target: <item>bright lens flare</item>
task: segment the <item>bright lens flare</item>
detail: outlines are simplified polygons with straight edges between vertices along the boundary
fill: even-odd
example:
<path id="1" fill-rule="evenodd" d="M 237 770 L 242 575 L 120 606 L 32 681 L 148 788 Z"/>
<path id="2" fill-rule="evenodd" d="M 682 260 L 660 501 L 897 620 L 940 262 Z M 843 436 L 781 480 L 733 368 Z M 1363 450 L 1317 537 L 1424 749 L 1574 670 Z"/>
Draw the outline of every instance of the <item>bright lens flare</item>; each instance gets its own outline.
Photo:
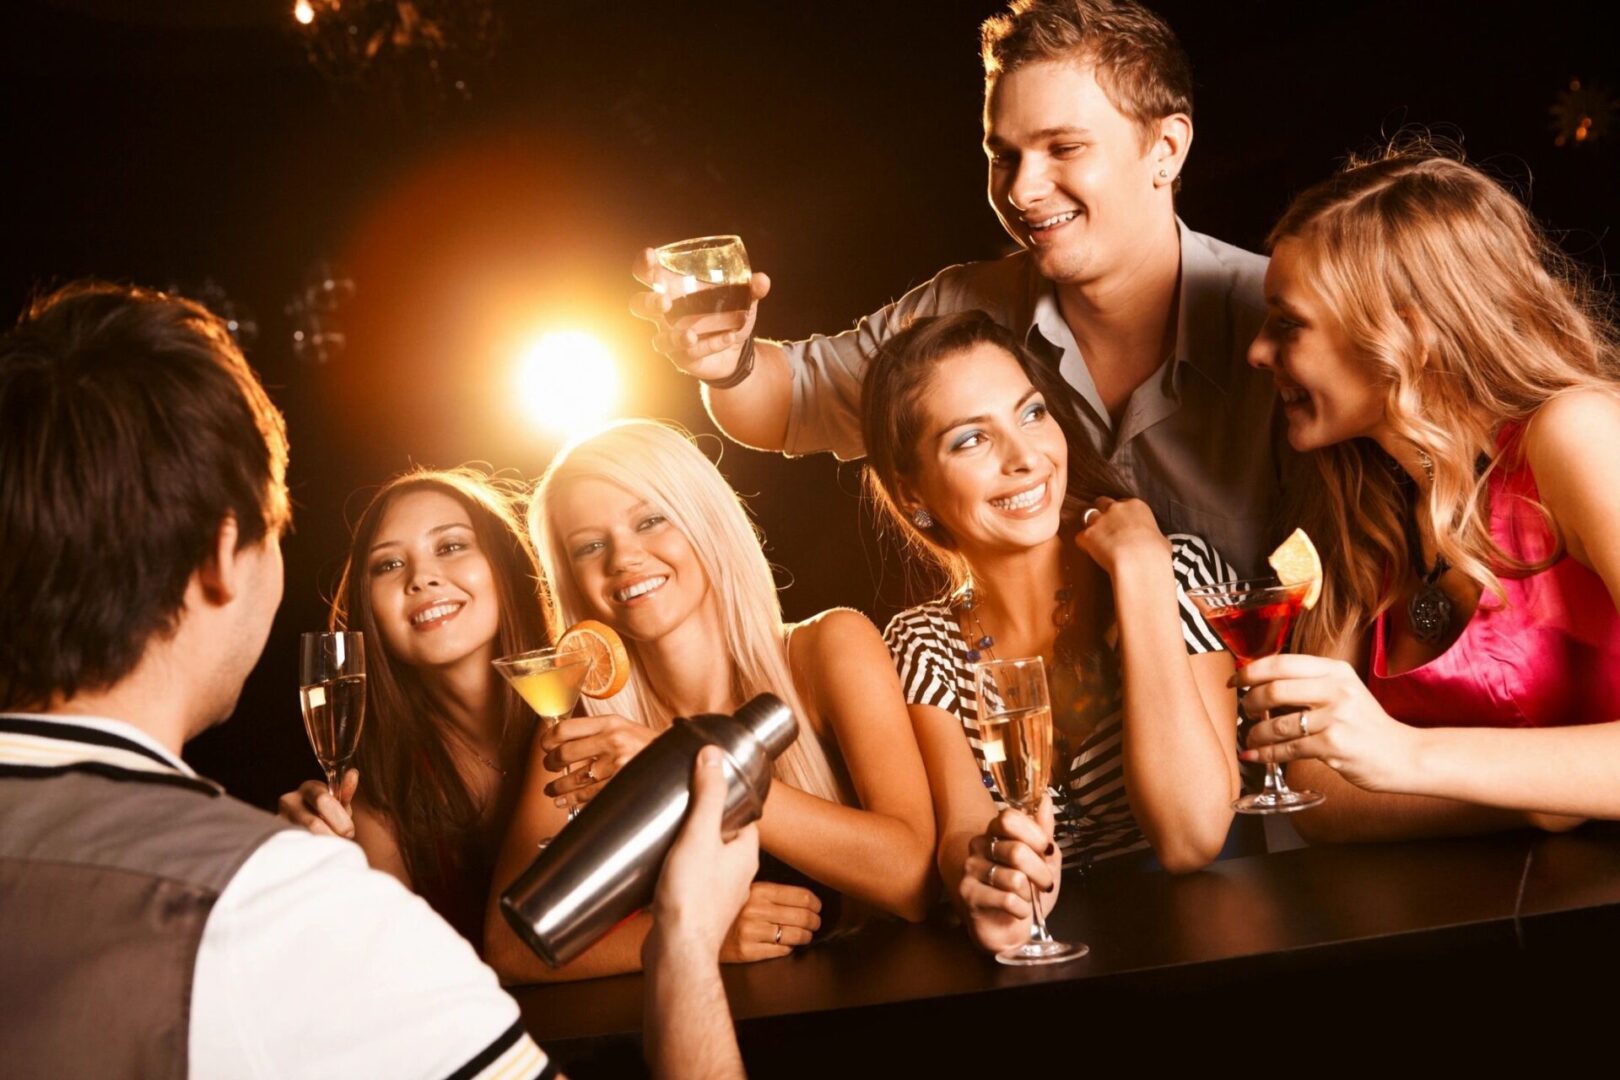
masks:
<path id="1" fill-rule="evenodd" d="M 601 341 L 582 331 L 557 331 L 542 336 L 523 351 L 516 379 L 521 407 L 534 425 L 563 439 L 592 428 L 610 418 L 619 399 L 620 375 L 613 355 Z"/>
<path id="2" fill-rule="evenodd" d="M 304 25 L 308 25 L 312 23 L 315 17 L 315 12 L 309 0 L 297 0 L 293 9 L 293 13 L 297 22 Z"/>

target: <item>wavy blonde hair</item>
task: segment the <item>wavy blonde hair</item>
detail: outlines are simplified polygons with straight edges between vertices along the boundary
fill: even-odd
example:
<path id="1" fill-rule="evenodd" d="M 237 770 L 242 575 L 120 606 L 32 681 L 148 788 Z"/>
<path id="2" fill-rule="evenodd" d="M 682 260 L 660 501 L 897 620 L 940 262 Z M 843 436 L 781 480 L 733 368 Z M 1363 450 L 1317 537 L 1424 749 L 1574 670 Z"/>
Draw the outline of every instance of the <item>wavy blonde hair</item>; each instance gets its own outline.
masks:
<path id="1" fill-rule="evenodd" d="M 1543 568 L 1562 551 L 1558 540 L 1548 561 L 1529 565 L 1503 551 L 1489 534 L 1488 478 L 1505 463 L 1494 436 L 1501 422 L 1524 423 L 1554 395 L 1584 388 L 1617 392 L 1616 333 L 1606 303 L 1513 195 L 1451 148 L 1424 137 L 1405 136 L 1373 156 L 1352 160 L 1341 173 L 1299 195 L 1270 235 L 1269 244 L 1298 240 L 1302 271 L 1339 322 L 1385 395 L 1385 419 L 1394 431 L 1433 458 L 1434 478 L 1418 512 L 1429 521 L 1439 554 L 1480 587 L 1503 599 L 1499 575 L 1516 576 Z M 1411 561 L 1403 525 L 1409 496 L 1381 450 L 1371 439 L 1352 439 L 1312 454 L 1324 482 L 1301 493 L 1299 507 L 1307 531 L 1324 542 L 1325 573 L 1322 601 L 1301 624 L 1302 646 L 1310 652 L 1341 652 L 1394 601 L 1399 577 L 1388 572 Z"/>
<path id="2" fill-rule="evenodd" d="M 715 649 L 715 663 L 730 662 L 734 700 L 740 703 L 761 692 L 771 692 L 791 707 L 800 722 L 800 738 L 776 761 L 774 775 L 796 788 L 833 802 L 845 802 L 824 748 L 814 733 L 793 682 L 787 654 L 785 628 L 772 574 L 761 548 L 761 539 L 740 497 L 684 431 L 658 421 L 632 420 L 615 424 L 564 449 L 552 463 L 535 489 L 528 513 L 529 530 L 553 598 L 553 620 L 559 628 L 590 616 L 573 576 L 571 557 L 553 519 L 554 497 L 566 484 L 588 478 L 606 481 L 655 507 L 689 540 L 718 603 L 724 638 Z M 591 714 L 618 713 L 661 731 L 671 724 L 673 715 L 646 678 L 635 641 L 626 641 L 632 673 L 623 691 L 609 698 L 584 702 Z"/>

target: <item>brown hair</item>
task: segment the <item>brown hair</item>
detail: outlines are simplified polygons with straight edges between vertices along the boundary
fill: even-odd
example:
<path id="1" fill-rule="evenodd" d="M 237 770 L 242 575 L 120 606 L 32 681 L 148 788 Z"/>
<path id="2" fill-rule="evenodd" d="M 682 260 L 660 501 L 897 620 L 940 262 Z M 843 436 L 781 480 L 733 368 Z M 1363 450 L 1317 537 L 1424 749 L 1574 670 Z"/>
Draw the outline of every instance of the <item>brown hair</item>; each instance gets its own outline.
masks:
<path id="1" fill-rule="evenodd" d="M 1067 492 L 1062 509 L 1067 531 L 1072 531 L 1085 508 L 1099 496 L 1129 498 L 1128 490 L 1092 445 L 1074 411 L 1072 392 L 1048 367 L 1040 363 L 1015 335 L 982 311 L 972 310 L 949 315 L 919 318 L 884 343 L 868 367 L 862 393 L 862 430 L 868 460 L 864 475 L 869 496 L 900 535 L 904 544 L 924 554 L 954 588 L 964 583 L 969 574 L 948 533 L 940 524 L 921 529 L 899 507 L 900 484 L 916 477 L 923 418 L 918 404 L 939 362 L 980 344 L 994 345 L 1011 355 L 1041 394 L 1068 441 Z"/>
<path id="2" fill-rule="evenodd" d="M 420 491 L 440 492 L 457 501 L 467 512 L 481 550 L 490 564 L 499 608 L 495 655 L 499 656 L 539 648 L 548 643 L 538 567 L 516 511 L 517 489 L 470 468 L 450 470 L 416 470 L 393 478 L 378 490 L 357 521 L 331 612 L 330 627 L 362 631 L 371 646 L 367 650 L 367 737 L 361 740 L 355 762 L 364 780 L 366 801 L 393 823 L 397 845 L 418 891 L 438 882 L 452 883 L 467 853 L 460 838 L 477 822 L 479 811 L 456 767 L 442 727 L 417 673 L 388 654 L 371 605 L 369 554 L 386 511 L 400 496 Z M 491 668 L 489 677 L 499 683 L 506 730 L 527 713 L 522 701 Z"/>
<path id="3" fill-rule="evenodd" d="M 981 49 L 987 84 L 1030 63 L 1069 60 L 1094 65 L 1097 81 L 1114 107 L 1136 124 L 1145 146 L 1157 136 L 1157 121 L 1174 114 L 1193 115 L 1193 81 L 1188 57 L 1170 27 L 1154 13 L 1130 0 L 1015 0 L 1005 13 L 987 19 L 981 29 Z"/>
<path id="4" fill-rule="evenodd" d="M 193 302 L 140 288 L 82 280 L 34 301 L 0 344 L 0 640 L 0 708 L 42 707 L 54 697 L 111 687 L 134 670 L 154 635 L 172 634 L 190 577 L 209 557 L 223 520 L 234 517 L 240 549 L 283 531 L 291 519 L 285 484 L 287 442 L 284 423 L 220 320 Z"/>
<path id="5" fill-rule="evenodd" d="M 1273 231 L 1268 242 L 1299 241 L 1302 272 L 1339 322 L 1375 383 L 1385 389 L 1385 416 L 1395 431 L 1431 456 L 1435 475 L 1422 505 L 1441 556 L 1481 587 L 1501 596 L 1498 574 L 1532 573 L 1548 563 L 1527 564 L 1503 552 L 1491 536 L 1486 495 L 1490 474 L 1504 464 L 1494 436 L 1500 422 L 1524 422 L 1558 393 L 1586 388 L 1620 391 L 1615 329 L 1602 299 L 1511 193 L 1462 159 L 1460 150 L 1419 135 L 1404 135 L 1372 156 L 1351 160 L 1344 171 L 1299 195 Z M 1300 511 L 1305 526 L 1325 548 L 1323 599 L 1302 624 L 1303 643 L 1314 652 L 1337 651 L 1393 602 L 1400 579 L 1387 571 L 1409 563 L 1403 521 L 1415 508 L 1374 442 L 1358 438 L 1313 453 L 1323 482 L 1305 491 Z"/>

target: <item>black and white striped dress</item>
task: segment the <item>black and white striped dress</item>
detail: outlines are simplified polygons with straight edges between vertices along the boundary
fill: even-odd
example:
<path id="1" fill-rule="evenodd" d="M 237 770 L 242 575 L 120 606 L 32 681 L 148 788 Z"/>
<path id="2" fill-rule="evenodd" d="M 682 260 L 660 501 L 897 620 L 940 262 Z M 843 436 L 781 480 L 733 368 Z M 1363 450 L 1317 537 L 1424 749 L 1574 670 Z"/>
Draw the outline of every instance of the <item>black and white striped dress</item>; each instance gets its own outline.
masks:
<path id="1" fill-rule="evenodd" d="M 1096 709 L 1102 718 L 1079 746 L 1066 786 L 1052 792 L 1059 822 L 1058 839 L 1066 867 L 1083 866 L 1095 861 L 1147 849 L 1148 843 L 1133 817 L 1125 792 L 1122 752 L 1122 695 L 1118 685 L 1117 626 L 1108 633 L 1114 677 L 1106 700 Z M 983 755 L 978 729 L 973 671 L 954 608 L 948 599 L 932 601 L 903 611 L 889 623 L 884 636 L 897 665 L 907 704 L 927 704 L 952 712 L 961 721 L 985 783 L 998 807 L 1004 806 Z M 1205 541 L 1192 535 L 1175 534 L 1170 537 L 1184 639 L 1190 656 L 1224 648 L 1186 594 L 1188 588 L 1232 579 L 1232 571 Z M 1054 701 L 1054 726 L 1063 727 L 1062 702 Z"/>

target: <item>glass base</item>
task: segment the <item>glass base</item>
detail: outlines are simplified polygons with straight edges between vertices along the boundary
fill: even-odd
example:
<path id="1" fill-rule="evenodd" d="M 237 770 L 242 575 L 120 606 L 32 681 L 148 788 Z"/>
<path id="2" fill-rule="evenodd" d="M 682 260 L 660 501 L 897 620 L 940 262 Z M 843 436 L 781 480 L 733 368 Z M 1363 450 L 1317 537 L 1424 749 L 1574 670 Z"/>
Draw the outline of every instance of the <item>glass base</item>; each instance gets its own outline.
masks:
<path id="1" fill-rule="evenodd" d="M 1259 815 L 1297 812 L 1317 805 L 1325 800 L 1325 796 L 1315 791 L 1289 789 L 1281 792 L 1264 791 L 1243 796 L 1233 802 L 1232 807 L 1238 813 Z"/>
<path id="2" fill-rule="evenodd" d="M 1000 963 L 1013 966 L 1037 965 L 1064 962 L 1081 958 L 1089 953 L 1089 946 L 1082 943 L 1070 943 L 1052 940 L 1042 941 L 1029 941 L 1017 947 L 996 954 L 995 959 Z"/>

